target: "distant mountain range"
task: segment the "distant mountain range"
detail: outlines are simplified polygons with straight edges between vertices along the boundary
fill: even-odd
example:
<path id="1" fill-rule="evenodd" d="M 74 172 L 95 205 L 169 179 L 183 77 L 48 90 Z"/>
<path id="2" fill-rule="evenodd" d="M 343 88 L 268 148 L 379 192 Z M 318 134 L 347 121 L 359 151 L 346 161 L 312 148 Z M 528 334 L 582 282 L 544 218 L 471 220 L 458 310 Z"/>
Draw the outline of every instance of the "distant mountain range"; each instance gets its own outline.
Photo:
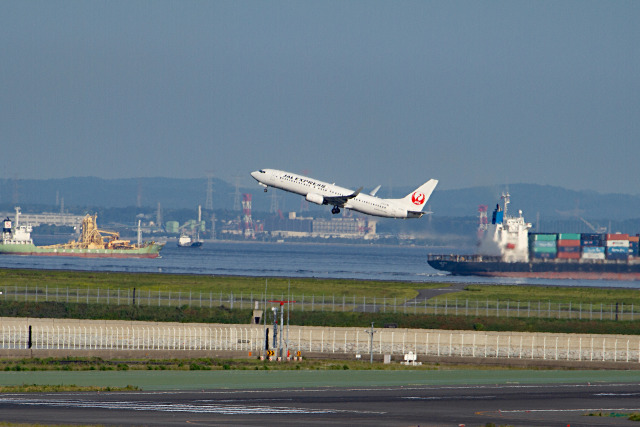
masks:
<path id="1" fill-rule="evenodd" d="M 65 207 L 82 206 L 119 208 L 140 206 L 154 208 L 160 203 L 162 207 L 171 209 L 205 207 L 207 188 L 207 178 L 197 179 L 152 178 L 103 179 L 92 177 L 77 177 L 61 179 L 37 180 L 0 180 L 0 207 L 10 211 L 14 205 L 28 205 L 49 206 L 53 209 L 63 203 Z M 618 221 L 640 218 L 640 196 L 624 194 L 604 194 L 591 191 L 574 191 L 559 187 L 530 184 L 511 184 L 507 187 L 511 196 L 510 213 L 522 210 L 527 221 L 535 221 L 538 215 L 545 220 L 563 220 L 583 218 L 587 220 L 613 220 Z M 500 194 L 507 189 L 493 186 L 451 190 L 436 190 L 428 203 L 428 209 L 434 212 L 434 217 L 470 217 L 477 216 L 479 205 L 487 205 L 489 217 L 496 204 L 500 202 Z M 214 178 L 212 197 L 214 210 L 237 208 L 242 198 L 237 199 L 235 186 L 222 180 Z M 249 188 L 239 188 L 238 193 L 252 193 L 253 211 L 258 212 L 268 212 L 273 205 L 272 190 L 265 194 L 257 184 Z M 277 191 L 277 203 L 282 212 L 299 211 L 304 202 L 301 197 Z M 410 192 L 412 188 L 401 189 L 396 187 L 391 197 L 399 197 Z M 390 197 L 384 187 L 377 194 L 381 197 Z M 313 210 L 321 208 L 317 206 L 311 206 Z"/>

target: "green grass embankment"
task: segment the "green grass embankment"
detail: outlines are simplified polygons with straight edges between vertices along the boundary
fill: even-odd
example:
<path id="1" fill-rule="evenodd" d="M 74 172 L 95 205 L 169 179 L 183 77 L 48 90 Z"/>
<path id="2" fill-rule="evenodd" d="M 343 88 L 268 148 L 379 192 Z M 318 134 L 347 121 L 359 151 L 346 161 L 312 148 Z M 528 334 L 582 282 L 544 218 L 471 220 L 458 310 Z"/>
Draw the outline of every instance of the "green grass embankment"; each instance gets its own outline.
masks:
<path id="1" fill-rule="evenodd" d="M 32 289 L 38 288 L 41 293 L 46 288 L 51 295 L 58 290 L 61 295 L 66 290 L 84 289 L 119 290 L 125 291 L 134 289 L 142 295 L 147 292 L 170 292 L 187 294 L 191 292 L 194 296 L 202 292 L 203 296 L 232 293 L 236 296 L 253 294 L 257 296 L 263 294 L 266 286 L 267 295 L 279 296 L 288 294 L 301 295 L 334 295 L 347 298 L 364 296 L 391 299 L 395 298 L 399 301 L 415 298 L 421 289 L 445 287 L 450 285 L 439 283 L 423 283 L 351 280 L 347 279 L 283 278 L 165 274 L 155 273 L 129 273 L 33 270 L 0 269 L 0 288 L 5 288 L 10 292 L 14 286 L 21 290 L 25 287 Z"/>
<path id="2" fill-rule="evenodd" d="M 475 301 L 516 301 L 533 303 L 539 301 L 557 303 L 567 303 L 571 302 L 585 306 L 591 304 L 595 306 L 601 304 L 607 305 L 619 303 L 629 306 L 633 304 L 640 307 L 640 293 L 639 289 L 611 288 L 573 287 L 563 286 L 535 286 L 513 285 L 466 285 L 463 291 L 443 295 L 442 298 Z"/>
<path id="3" fill-rule="evenodd" d="M 129 273 L 0 269 L 0 290 L 5 289 L 10 295 L 16 286 L 20 293 L 26 287 L 43 295 L 46 288 L 49 295 L 62 295 L 68 290 L 74 299 L 76 290 L 109 290 L 113 296 L 115 290 L 121 290 L 123 297 L 135 288 L 139 295 L 145 297 L 147 292 L 164 292 L 172 292 L 175 297 L 180 291 L 185 298 L 191 291 L 194 298 L 201 293 L 204 299 L 221 294 L 247 297 L 251 294 L 258 299 L 264 294 L 266 285 L 267 295 L 279 298 L 291 294 L 297 298 L 305 294 L 307 303 L 315 294 L 317 303 L 324 294 L 329 302 L 333 296 L 338 304 L 345 297 L 348 304 L 355 295 L 359 304 L 363 296 L 369 301 L 376 297 L 377 303 L 409 300 L 417 297 L 420 289 L 447 288 L 452 283 L 425 283 L 303 278 L 278 278 L 165 274 L 157 273 Z M 604 305 L 620 303 L 630 307 L 633 303 L 640 308 L 640 292 L 636 289 L 553 286 L 501 285 L 472 285 L 465 285 L 464 290 L 440 295 L 437 300 L 447 300 L 469 301 L 470 306 L 478 300 L 482 306 L 488 299 L 492 307 L 496 302 L 542 302 Z M 97 295 L 93 291 L 91 298 Z"/>

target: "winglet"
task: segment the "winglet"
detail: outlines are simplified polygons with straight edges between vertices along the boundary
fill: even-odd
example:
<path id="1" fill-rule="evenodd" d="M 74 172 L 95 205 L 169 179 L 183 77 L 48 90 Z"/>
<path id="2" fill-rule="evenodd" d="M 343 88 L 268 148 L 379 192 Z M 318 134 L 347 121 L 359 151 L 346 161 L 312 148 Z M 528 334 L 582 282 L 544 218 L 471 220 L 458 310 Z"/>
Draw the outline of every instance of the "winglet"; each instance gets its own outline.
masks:
<path id="1" fill-rule="evenodd" d="M 352 194 L 348 196 L 347 197 L 346 195 L 347 199 L 351 199 L 357 197 L 359 194 L 363 189 L 363 187 L 361 187 Z"/>
<path id="2" fill-rule="evenodd" d="M 372 196 L 374 196 L 378 193 L 377 192 L 381 187 L 381 185 L 379 185 L 373 189 L 369 194 Z"/>

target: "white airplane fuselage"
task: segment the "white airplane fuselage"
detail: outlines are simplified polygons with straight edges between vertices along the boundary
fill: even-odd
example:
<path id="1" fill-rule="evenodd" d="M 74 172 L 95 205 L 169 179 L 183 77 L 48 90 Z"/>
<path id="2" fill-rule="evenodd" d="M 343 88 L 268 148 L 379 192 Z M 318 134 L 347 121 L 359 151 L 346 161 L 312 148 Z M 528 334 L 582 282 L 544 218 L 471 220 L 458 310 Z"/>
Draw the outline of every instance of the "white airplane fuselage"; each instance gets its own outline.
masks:
<path id="1" fill-rule="evenodd" d="M 332 213 L 338 213 L 340 208 L 344 208 L 375 216 L 394 218 L 419 218 L 424 214 L 423 209 L 431 193 L 437 184 L 436 180 L 429 181 L 402 199 L 384 199 L 366 194 L 360 193 L 361 189 L 356 191 L 318 180 L 289 172 L 272 169 L 262 169 L 251 173 L 252 177 L 257 180 L 260 185 L 264 186 L 266 192 L 268 187 L 277 188 L 303 196 L 309 201 L 321 205 L 334 205 Z"/>

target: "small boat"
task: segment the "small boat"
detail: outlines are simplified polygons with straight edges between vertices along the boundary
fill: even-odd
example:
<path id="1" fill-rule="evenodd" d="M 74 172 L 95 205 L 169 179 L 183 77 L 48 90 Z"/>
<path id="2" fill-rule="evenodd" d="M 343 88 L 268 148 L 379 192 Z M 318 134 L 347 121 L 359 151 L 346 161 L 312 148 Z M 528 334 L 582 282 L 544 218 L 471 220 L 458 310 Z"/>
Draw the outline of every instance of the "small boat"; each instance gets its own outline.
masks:
<path id="1" fill-rule="evenodd" d="M 177 243 L 178 247 L 201 247 L 203 243 L 201 239 L 200 241 L 196 236 L 196 239 L 192 239 L 189 235 L 183 233 L 180 236 Z"/>

